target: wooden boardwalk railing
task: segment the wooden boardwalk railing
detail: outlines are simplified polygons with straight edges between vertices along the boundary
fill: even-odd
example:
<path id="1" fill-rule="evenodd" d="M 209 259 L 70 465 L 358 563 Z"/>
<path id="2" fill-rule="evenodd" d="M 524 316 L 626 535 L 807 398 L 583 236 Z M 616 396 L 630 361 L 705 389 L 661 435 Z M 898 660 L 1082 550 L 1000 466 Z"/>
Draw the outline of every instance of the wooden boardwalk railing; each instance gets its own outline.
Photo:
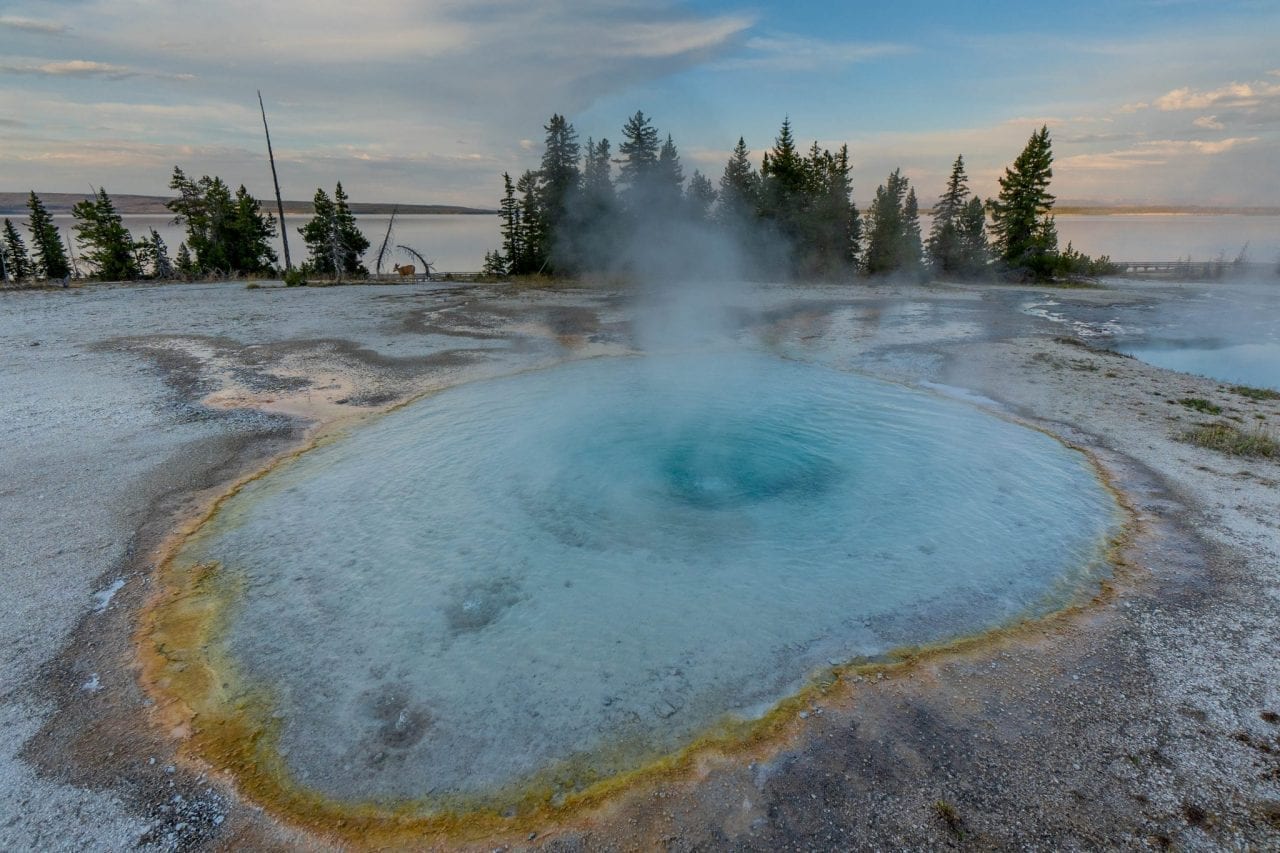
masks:
<path id="1" fill-rule="evenodd" d="M 1166 260 L 1110 261 L 1120 275 L 1154 276 L 1174 278 L 1216 278 L 1246 274 L 1267 274 L 1276 272 L 1276 265 L 1252 262 L 1228 261 L 1219 259 L 1203 261 L 1193 260 Z"/>

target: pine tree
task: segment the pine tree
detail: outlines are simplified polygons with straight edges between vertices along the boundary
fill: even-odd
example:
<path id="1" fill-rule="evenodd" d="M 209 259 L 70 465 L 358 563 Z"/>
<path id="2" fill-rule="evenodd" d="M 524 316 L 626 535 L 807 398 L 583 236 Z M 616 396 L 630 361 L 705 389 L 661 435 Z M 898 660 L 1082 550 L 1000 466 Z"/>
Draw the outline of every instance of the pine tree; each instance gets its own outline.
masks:
<path id="1" fill-rule="evenodd" d="M 957 157 L 945 190 L 934 209 L 934 218 L 927 246 L 930 266 L 935 274 L 946 276 L 958 276 L 967 274 L 968 261 L 961 229 L 970 196 L 962 155 Z"/>
<path id="2" fill-rule="evenodd" d="M 842 146 L 835 154 L 819 148 L 815 141 L 804 164 L 807 176 L 805 193 L 800 198 L 798 240 L 800 244 L 795 253 L 799 273 L 828 277 L 839 276 L 854 268 L 852 263 L 857 255 L 857 247 L 850 242 L 855 238 L 850 233 L 850 227 L 861 227 L 855 222 L 856 212 L 852 202 L 852 188 L 847 146 Z"/>
<path id="3" fill-rule="evenodd" d="M 322 187 L 317 189 L 313 197 L 313 218 L 297 230 L 303 238 L 309 253 L 308 270 L 317 274 L 336 274 L 341 268 L 341 247 L 336 226 L 336 209 L 332 200 Z"/>
<path id="4" fill-rule="evenodd" d="M 615 199 L 615 194 L 611 172 L 612 166 L 610 144 L 608 138 L 602 138 L 598 144 L 589 138 L 586 148 L 582 178 L 582 187 L 583 197 L 589 209 L 603 211 L 611 208 Z"/>
<path id="5" fill-rule="evenodd" d="M 32 275 L 32 265 L 24 242 L 16 227 L 10 219 L 5 218 L 3 229 L 3 248 L 6 273 L 10 281 L 18 283 Z"/>
<path id="6" fill-rule="evenodd" d="M 676 146 L 669 133 L 659 152 L 659 156 L 654 175 L 653 199 L 658 208 L 659 215 L 672 215 L 678 211 L 683 200 L 684 173 Z"/>
<path id="7" fill-rule="evenodd" d="M 180 167 L 175 166 L 169 187 L 178 192 L 178 196 L 165 204 L 175 215 L 175 223 L 185 223 L 187 230 L 186 244 L 193 255 L 195 268 L 202 273 L 219 272 L 229 274 L 238 271 L 233 259 L 237 253 L 234 243 L 236 238 L 232 231 L 235 214 L 233 198 L 228 186 L 218 177 L 203 176 L 198 181 L 190 179 Z"/>
<path id="8" fill-rule="evenodd" d="M 255 274 L 268 274 L 274 270 L 278 257 L 270 244 L 277 234 L 276 217 L 263 211 L 261 203 L 240 184 L 235 194 L 227 239 L 230 268 L 240 273 Z"/>
<path id="9" fill-rule="evenodd" d="M 370 242 L 360 230 L 349 205 L 349 199 L 340 182 L 335 185 L 334 200 L 334 222 L 341 250 L 342 272 L 351 275 L 367 275 L 367 271 L 362 262 L 362 256 L 370 248 Z"/>
<path id="10" fill-rule="evenodd" d="M 961 265 L 959 269 L 960 274 L 969 277 L 978 277 L 986 274 L 990 263 L 990 248 L 987 240 L 985 207 L 980 199 L 973 197 L 968 200 L 960 217 L 958 229 L 961 247 Z"/>
<path id="11" fill-rule="evenodd" d="M 705 223 L 711 221 L 711 210 L 716 201 L 717 193 L 711 181 L 699 171 L 695 170 L 689 182 L 687 197 L 691 217 L 697 222 Z"/>
<path id="12" fill-rule="evenodd" d="M 805 162 L 796 149 L 788 117 L 783 123 L 772 150 L 764 155 L 761 170 L 761 197 L 760 213 L 764 218 L 776 221 L 783 234 L 793 238 L 798 236 L 800 214 L 804 207 L 811 176 Z"/>
<path id="13" fill-rule="evenodd" d="M 904 230 L 903 235 L 903 261 L 902 268 L 910 274 L 919 277 L 923 271 L 923 249 L 919 219 L 919 210 L 918 203 L 914 188 L 909 188 L 904 204 L 903 213 Z"/>
<path id="14" fill-rule="evenodd" d="M 633 210 L 647 202 L 652 180 L 658 164 L 660 148 L 658 131 L 642 111 L 638 111 L 624 123 L 623 132 L 624 141 L 619 145 L 619 154 L 623 157 L 620 168 L 620 178 L 624 186 L 622 195 L 627 207 Z"/>
<path id="15" fill-rule="evenodd" d="M 185 280 L 191 280 L 197 275 L 199 271 L 192 255 L 185 242 L 181 242 L 176 257 L 176 269 L 179 275 Z"/>
<path id="16" fill-rule="evenodd" d="M 866 272 L 871 275 L 880 275 L 903 271 L 914 273 L 920 268 L 921 263 L 918 219 L 914 191 L 910 189 L 908 179 L 902 176 L 899 170 L 894 170 L 885 183 L 878 187 L 872 206 L 869 210 L 870 223 L 864 262 Z"/>
<path id="17" fill-rule="evenodd" d="M 548 241 L 547 225 L 542 215 L 543 206 L 539 193 L 539 182 L 537 172 L 525 171 L 516 182 L 515 191 L 520 194 L 519 203 L 521 230 L 521 244 L 523 248 L 520 268 L 511 270 L 516 274 L 536 274 L 544 272 L 549 259 L 545 251 Z"/>
<path id="18" fill-rule="evenodd" d="M 1050 274 L 1057 247 L 1056 230 L 1051 212 L 1055 198 L 1047 190 L 1053 173 L 1051 166 L 1053 158 L 1047 125 L 1039 130 L 1033 133 L 1023 151 L 999 180 L 1001 189 L 997 199 L 991 204 L 992 228 L 996 238 L 995 247 L 1000 259 L 1009 270 L 1027 271 L 1040 277 Z"/>
<path id="19" fill-rule="evenodd" d="M 37 195 L 31 190 L 27 203 L 29 214 L 27 226 L 32 238 L 33 274 L 46 279 L 67 279 L 71 272 L 63 242 L 59 231 L 52 218 Z"/>
<path id="20" fill-rule="evenodd" d="M 851 270 L 859 270 L 863 268 L 862 244 L 864 233 L 864 225 L 862 217 L 855 203 L 851 199 L 849 214 L 846 226 L 846 252 L 845 259 L 848 266 Z"/>
<path id="21" fill-rule="evenodd" d="M 726 165 L 719 184 L 719 205 L 717 211 L 717 219 L 723 224 L 736 227 L 753 218 L 759 203 L 759 178 L 749 160 L 749 154 L 744 138 L 740 137 Z"/>
<path id="22" fill-rule="evenodd" d="M 141 275 L 134 249 L 134 241 L 104 188 L 99 188 L 94 198 L 77 202 L 71 210 L 75 221 L 74 229 L 81 249 L 82 257 L 92 265 L 99 279 L 110 281 L 136 280 Z"/>
<path id="23" fill-rule="evenodd" d="M 165 204 L 175 215 L 175 223 L 185 223 L 187 232 L 186 244 L 189 255 L 193 255 L 191 273 L 255 274 L 268 273 L 274 268 L 277 259 L 270 242 L 278 234 L 275 217 L 264 212 L 260 203 L 242 184 L 234 194 L 220 177 L 202 176 L 198 181 L 187 177 L 180 167 L 175 166 L 169 186 L 179 195 Z"/>
<path id="24" fill-rule="evenodd" d="M 145 265 L 149 267 L 151 276 L 156 279 L 165 280 L 173 279 L 175 275 L 174 266 L 169 257 L 166 243 L 155 228 L 150 228 L 148 235 L 136 244 L 138 250 Z"/>
<path id="25" fill-rule="evenodd" d="M 611 173 L 612 167 L 610 141 L 604 137 L 596 144 L 590 137 L 587 143 L 582 173 L 582 180 L 579 200 L 575 206 L 573 228 L 580 230 L 598 230 L 614 215 L 617 201 Z"/>
<path id="26" fill-rule="evenodd" d="M 482 269 L 482 275 L 489 278 L 500 278 L 505 275 L 507 271 L 506 264 L 500 251 L 495 250 L 486 252 Z"/>
<path id="27" fill-rule="evenodd" d="M 506 269 L 512 272 L 523 269 L 525 265 L 524 233 L 520 206 L 515 194 L 515 188 L 509 173 L 503 172 L 504 194 L 500 204 L 500 230 L 503 238 L 502 253 Z"/>
<path id="28" fill-rule="evenodd" d="M 544 152 L 539 173 L 540 180 L 539 195 L 543 206 L 542 215 L 552 238 L 566 219 L 569 200 L 579 187 L 581 176 L 578 166 L 580 150 L 575 129 L 562 115 L 553 114 L 548 125 L 544 126 L 546 134 Z"/>

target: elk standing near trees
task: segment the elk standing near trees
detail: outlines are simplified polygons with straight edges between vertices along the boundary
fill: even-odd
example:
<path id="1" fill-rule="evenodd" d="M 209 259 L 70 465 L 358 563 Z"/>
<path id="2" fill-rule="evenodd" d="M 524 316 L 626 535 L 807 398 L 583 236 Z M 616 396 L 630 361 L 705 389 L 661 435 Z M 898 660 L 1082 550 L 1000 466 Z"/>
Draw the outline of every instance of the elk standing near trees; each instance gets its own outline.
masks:
<path id="1" fill-rule="evenodd" d="M 402 277 L 410 277 L 416 275 L 416 267 L 413 265 L 393 265 L 393 269 Z"/>

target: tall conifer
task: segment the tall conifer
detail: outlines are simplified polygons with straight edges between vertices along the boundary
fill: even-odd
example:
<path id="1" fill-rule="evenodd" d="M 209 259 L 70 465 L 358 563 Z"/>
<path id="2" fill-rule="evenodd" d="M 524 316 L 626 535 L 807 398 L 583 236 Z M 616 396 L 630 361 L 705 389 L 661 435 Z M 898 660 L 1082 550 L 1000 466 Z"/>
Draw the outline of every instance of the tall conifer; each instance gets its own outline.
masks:
<path id="1" fill-rule="evenodd" d="M 717 198 L 717 193 L 711 181 L 699 171 L 695 170 L 689 182 L 687 197 L 690 214 L 696 222 L 704 223 L 711 221 L 711 210 Z"/>
<path id="2" fill-rule="evenodd" d="M 97 276 L 102 280 L 111 281 L 135 280 L 141 274 L 134 250 L 134 241 L 104 188 L 99 188 L 95 196 L 76 203 L 71 210 L 75 221 L 74 229 L 81 249 L 81 256 L 92 265 Z"/>
<path id="3" fill-rule="evenodd" d="M 654 175 L 654 202 L 658 205 L 660 214 L 671 215 L 679 210 L 683 197 L 684 174 L 677 147 L 670 133 L 661 147 Z"/>
<path id="4" fill-rule="evenodd" d="M 524 267 L 524 238 L 520 206 L 515 194 L 515 188 L 509 173 L 503 172 L 504 194 L 499 206 L 500 230 L 502 238 L 502 248 L 501 253 L 504 259 L 507 272 L 514 272 Z"/>
<path id="5" fill-rule="evenodd" d="M 901 175 L 900 170 L 894 170 L 885 183 L 878 188 L 872 205 L 868 212 L 870 221 L 864 263 L 867 274 L 880 275 L 904 271 L 914 274 L 920 268 L 920 251 L 919 226 L 914 191 L 910 188 L 908 179 Z"/>
<path id="6" fill-rule="evenodd" d="M 759 178 L 750 161 L 744 138 L 740 137 L 726 165 L 719 184 L 719 203 L 717 211 L 717 219 L 723 224 L 737 226 L 754 217 L 759 201 Z"/>
<path id="7" fill-rule="evenodd" d="M 46 279 L 64 279 L 70 276 L 71 270 L 60 232 L 44 205 L 37 195 L 31 190 L 27 203 L 29 214 L 27 226 L 32 238 L 33 273 Z"/>
<path id="8" fill-rule="evenodd" d="M 1029 271 L 1037 275 L 1048 275 L 1057 247 L 1057 235 L 1051 211 L 1055 200 L 1047 189 L 1053 174 L 1051 142 L 1046 125 L 1033 133 L 1022 152 L 999 180 L 1001 188 L 997 199 L 991 204 L 992 228 L 996 238 L 995 246 L 1001 260 L 1009 269 Z"/>
<path id="9" fill-rule="evenodd" d="M 929 264 L 936 275 L 962 275 L 966 266 L 964 248 L 961 232 L 961 218 L 965 211 L 970 195 L 962 155 L 955 160 L 946 188 L 935 206 L 933 222 L 927 244 Z"/>
<path id="10" fill-rule="evenodd" d="M 20 282 L 32 275 L 32 267 L 25 243 L 16 227 L 9 218 L 5 218 L 3 229 L 3 248 L 6 273 L 10 281 L 15 283 Z"/>
<path id="11" fill-rule="evenodd" d="M 628 207 L 633 208 L 646 202 L 651 190 L 651 183 L 658 165 L 660 150 L 659 133 L 642 111 L 638 111 L 627 120 L 622 128 L 623 141 L 617 150 L 622 157 L 620 165 L 620 179 L 623 185 L 622 197 Z"/>

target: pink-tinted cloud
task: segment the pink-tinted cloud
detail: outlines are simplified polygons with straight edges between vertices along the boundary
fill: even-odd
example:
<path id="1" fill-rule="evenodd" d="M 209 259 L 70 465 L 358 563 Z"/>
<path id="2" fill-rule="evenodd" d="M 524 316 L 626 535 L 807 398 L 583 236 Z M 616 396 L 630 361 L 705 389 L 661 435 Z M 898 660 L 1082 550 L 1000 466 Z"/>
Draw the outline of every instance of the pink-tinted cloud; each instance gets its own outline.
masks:
<path id="1" fill-rule="evenodd" d="M 1250 83 L 1241 83 L 1233 82 L 1219 88 L 1207 90 L 1198 90 L 1187 87 L 1175 89 L 1156 99 L 1152 104 L 1161 111 L 1196 110 L 1218 106 L 1227 107 L 1244 107 L 1255 106 L 1269 100 L 1280 99 L 1280 84 L 1274 84 L 1264 81 Z"/>

